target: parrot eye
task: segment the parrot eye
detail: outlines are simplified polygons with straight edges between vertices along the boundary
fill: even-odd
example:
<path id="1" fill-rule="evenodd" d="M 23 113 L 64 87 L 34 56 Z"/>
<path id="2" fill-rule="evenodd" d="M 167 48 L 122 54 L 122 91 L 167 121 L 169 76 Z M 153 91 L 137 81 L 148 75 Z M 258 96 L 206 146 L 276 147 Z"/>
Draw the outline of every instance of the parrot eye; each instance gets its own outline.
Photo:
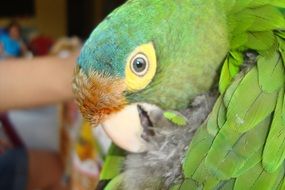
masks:
<path id="1" fill-rule="evenodd" d="M 140 76 L 144 76 L 146 73 L 148 69 L 148 60 L 146 56 L 142 54 L 137 54 L 133 59 L 130 66 L 131 66 L 131 70 L 137 75 Z"/>
<path id="2" fill-rule="evenodd" d="M 153 43 L 151 41 L 150 43 L 144 44 L 141 45 L 135 48 L 129 55 L 126 61 L 125 72 L 125 83 L 127 87 L 127 90 L 131 92 L 135 92 L 144 89 L 152 80 L 155 75 L 156 71 L 157 65 L 156 55 Z"/>

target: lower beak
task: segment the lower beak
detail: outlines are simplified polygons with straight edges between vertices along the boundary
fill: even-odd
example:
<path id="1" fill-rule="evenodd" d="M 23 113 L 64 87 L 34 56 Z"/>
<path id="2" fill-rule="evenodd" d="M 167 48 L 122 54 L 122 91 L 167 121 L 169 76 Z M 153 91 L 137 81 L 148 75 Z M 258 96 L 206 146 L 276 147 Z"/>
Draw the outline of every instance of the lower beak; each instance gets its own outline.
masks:
<path id="1" fill-rule="evenodd" d="M 119 112 L 112 114 L 103 122 L 102 126 L 105 131 L 115 144 L 124 149 L 130 152 L 140 153 L 146 151 L 147 147 L 147 143 L 144 137 L 145 133 L 145 127 L 142 122 L 137 103 L 127 106 Z M 159 108 L 153 105 L 144 103 L 141 103 L 138 105 L 142 107 L 148 112 L 160 110 Z"/>

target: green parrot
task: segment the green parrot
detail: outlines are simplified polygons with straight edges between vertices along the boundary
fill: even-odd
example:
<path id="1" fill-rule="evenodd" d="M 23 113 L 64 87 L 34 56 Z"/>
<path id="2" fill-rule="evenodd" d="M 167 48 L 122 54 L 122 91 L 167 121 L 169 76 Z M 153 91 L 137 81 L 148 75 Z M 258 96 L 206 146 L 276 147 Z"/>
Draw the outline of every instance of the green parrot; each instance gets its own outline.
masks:
<path id="1" fill-rule="evenodd" d="M 83 116 L 95 126 L 101 124 L 116 145 L 112 146 L 106 159 L 98 189 L 122 189 L 124 178 L 124 162 L 127 154 L 144 154 L 148 139 L 142 134 L 154 135 L 145 125 L 151 126 L 154 122 L 147 110 L 157 110 L 175 125 L 170 127 L 175 134 L 176 128 L 183 130 L 190 136 L 180 156 L 182 162 L 172 168 L 179 168 L 180 177 L 165 185 L 163 175 L 157 185 L 147 189 L 172 189 L 176 190 L 203 189 L 239 190 L 252 189 L 285 190 L 285 104 L 284 100 L 285 60 L 285 20 L 281 10 L 285 5 L 285 0 L 130 0 L 108 16 L 91 34 L 84 46 L 79 57 L 73 84 L 75 96 Z M 196 130 L 188 132 L 179 126 L 183 118 L 177 111 L 190 110 L 197 97 L 216 91 L 214 102 Z M 160 110 L 177 110 L 167 112 Z M 162 127 L 168 123 L 164 121 Z"/>

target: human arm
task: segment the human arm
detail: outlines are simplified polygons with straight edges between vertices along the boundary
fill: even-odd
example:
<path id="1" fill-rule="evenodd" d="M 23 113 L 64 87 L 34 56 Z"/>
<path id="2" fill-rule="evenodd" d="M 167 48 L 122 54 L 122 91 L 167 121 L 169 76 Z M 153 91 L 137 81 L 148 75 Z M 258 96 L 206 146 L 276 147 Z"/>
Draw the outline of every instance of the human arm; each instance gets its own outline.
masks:
<path id="1" fill-rule="evenodd" d="M 0 112 L 15 108 L 24 108 L 45 105 L 71 99 L 73 98 L 71 85 L 74 65 L 76 61 L 77 52 L 66 58 L 62 58 L 54 56 L 49 56 L 30 59 L 13 59 L 0 62 Z"/>

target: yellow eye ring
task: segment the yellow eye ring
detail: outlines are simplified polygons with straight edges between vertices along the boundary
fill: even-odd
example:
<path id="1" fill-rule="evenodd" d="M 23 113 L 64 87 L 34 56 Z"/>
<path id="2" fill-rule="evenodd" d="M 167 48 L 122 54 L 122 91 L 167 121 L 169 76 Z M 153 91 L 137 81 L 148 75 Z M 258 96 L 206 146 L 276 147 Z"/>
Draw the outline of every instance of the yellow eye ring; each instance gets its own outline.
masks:
<path id="1" fill-rule="evenodd" d="M 152 80 L 155 75 L 157 66 L 157 63 L 155 51 L 154 47 L 152 43 L 148 43 L 139 46 L 129 55 L 125 69 L 125 82 L 127 86 L 128 91 L 135 92 L 133 91 L 138 91 L 144 89 Z"/>
<path id="2" fill-rule="evenodd" d="M 132 72 L 141 77 L 145 75 L 147 73 L 149 66 L 149 62 L 147 56 L 146 57 L 143 53 L 139 53 L 136 55 L 131 60 L 131 61 L 130 65 Z"/>

